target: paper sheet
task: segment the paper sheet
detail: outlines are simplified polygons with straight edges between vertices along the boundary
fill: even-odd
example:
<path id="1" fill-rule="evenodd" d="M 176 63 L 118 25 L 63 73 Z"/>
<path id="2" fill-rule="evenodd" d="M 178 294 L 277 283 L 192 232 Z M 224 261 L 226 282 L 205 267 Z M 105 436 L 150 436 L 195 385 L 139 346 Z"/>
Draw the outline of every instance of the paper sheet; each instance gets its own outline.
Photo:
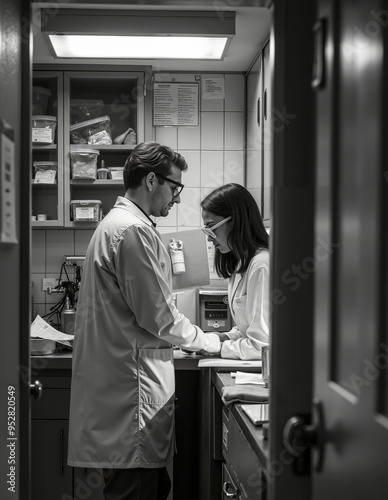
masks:
<path id="1" fill-rule="evenodd" d="M 30 332 L 31 338 L 39 338 L 53 340 L 62 344 L 69 346 L 71 346 L 70 340 L 71 342 L 74 338 L 74 335 L 65 334 L 55 329 L 50 325 L 42 318 L 38 314 L 35 319 L 31 325 Z"/>
<path id="2" fill-rule="evenodd" d="M 262 374 L 254 373 L 250 373 L 237 371 L 236 373 L 235 380 L 235 384 L 256 384 L 260 385 L 264 387 L 265 385 L 262 376 Z"/>
<path id="3" fill-rule="evenodd" d="M 209 357 L 209 359 L 203 359 L 199 360 L 198 367 L 233 367 L 237 368 L 250 367 L 254 367 L 261 368 L 262 364 L 261 360 L 253 361 L 249 361 L 230 359 L 223 358 Z"/>

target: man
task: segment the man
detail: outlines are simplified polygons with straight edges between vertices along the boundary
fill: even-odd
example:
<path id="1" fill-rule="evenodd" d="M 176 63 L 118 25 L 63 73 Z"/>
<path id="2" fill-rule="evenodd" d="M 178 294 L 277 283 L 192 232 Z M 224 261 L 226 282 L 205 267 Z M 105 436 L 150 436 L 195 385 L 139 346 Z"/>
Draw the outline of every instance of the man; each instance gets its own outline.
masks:
<path id="1" fill-rule="evenodd" d="M 190 351 L 202 350 L 211 353 L 219 353 L 221 348 L 219 337 L 215 334 L 205 334 L 178 311 L 172 303 L 170 258 L 150 217 L 167 216 L 174 203 L 180 203 L 182 171 L 188 170 L 184 157 L 165 146 L 150 142 L 138 145 L 127 160 L 124 170 L 125 197 L 119 197 L 114 207 L 97 227 L 87 250 L 76 318 L 71 396 L 68 464 L 77 467 L 102 468 L 105 482 L 104 494 L 105 500 L 162 500 L 167 498 L 171 485 L 166 468 L 174 453 L 174 369 L 172 343 Z"/>

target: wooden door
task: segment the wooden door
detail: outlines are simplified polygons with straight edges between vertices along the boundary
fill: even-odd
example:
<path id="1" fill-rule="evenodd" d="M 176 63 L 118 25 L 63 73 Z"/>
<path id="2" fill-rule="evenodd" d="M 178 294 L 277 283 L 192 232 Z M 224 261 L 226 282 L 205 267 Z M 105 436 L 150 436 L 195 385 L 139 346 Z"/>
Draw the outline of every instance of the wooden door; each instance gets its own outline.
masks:
<path id="1" fill-rule="evenodd" d="M 324 79 L 316 90 L 316 145 L 317 199 L 315 223 L 316 237 L 325 243 L 326 251 L 322 253 L 316 267 L 314 338 L 315 361 L 314 368 L 314 395 L 322 403 L 323 425 L 323 454 L 321 471 L 313 470 L 313 500 L 376 499 L 388 498 L 387 462 L 388 458 L 388 383 L 387 272 L 387 114 L 387 37 L 388 13 L 384 1 L 340 0 L 318 0 L 317 19 L 323 22 L 324 44 Z M 318 454 L 315 450 L 314 465 Z"/>

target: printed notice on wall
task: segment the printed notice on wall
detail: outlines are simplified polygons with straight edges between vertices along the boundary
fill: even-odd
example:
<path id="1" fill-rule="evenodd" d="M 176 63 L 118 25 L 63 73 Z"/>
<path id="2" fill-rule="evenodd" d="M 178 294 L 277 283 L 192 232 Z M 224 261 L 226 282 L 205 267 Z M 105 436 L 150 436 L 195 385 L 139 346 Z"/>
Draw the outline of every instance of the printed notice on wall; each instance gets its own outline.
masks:
<path id="1" fill-rule="evenodd" d="M 153 122 L 154 126 L 190 126 L 194 127 L 199 126 L 199 83 L 154 83 L 154 90 Z"/>
<path id="2" fill-rule="evenodd" d="M 202 95 L 203 99 L 221 99 L 225 98 L 225 84 L 224 77 L 219 77 L 217 78 L 206 78 L 202 79 L 202 90 L 203 88 Z"/>
<path id="3" fill-rule="evenodd" d="M 8 123 L 1 119 L 0 126 L 0 206 L 0 243 L 14 244 L 18 243 L 16 232 L 16 190 L 15 167 L 15 154 L 14 131 Z"/>

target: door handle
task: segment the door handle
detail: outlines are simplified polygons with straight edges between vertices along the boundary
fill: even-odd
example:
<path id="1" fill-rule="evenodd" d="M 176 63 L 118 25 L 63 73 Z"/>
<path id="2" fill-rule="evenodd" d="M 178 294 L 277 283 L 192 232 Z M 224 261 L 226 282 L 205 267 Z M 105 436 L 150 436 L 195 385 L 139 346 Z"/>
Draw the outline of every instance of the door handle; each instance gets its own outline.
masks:
<path id="1" fill-rule="evenodd" d="M 257 124 L 260 128 L 261 123 L 261 119 L 260 112 L 261 114 L 260 102 L 260 98 L 259 96 L 257 103 Z"/>
<path id="2" fill-rule="evenodd" d="M 30 384 L 30 395 L 34 397 L 35 400 L 39 400 L 42 395 L 43 391 L 43 387 L 42 383 L 38 380 L 34 380 L 36 381 L 32 384 Z"/>
<path id="3" fill-rule="evenodd" d="M 312 413 L 311 417 L 312 423 L 309 423 L 310 415 L 297 415 L 292 417 L 286 422 L 283 432 L 283 438 L 288 450 L 295 458 L 293 465 L 294 472 L 299 475 L 303 475 L 310 474 L 312 465 L 314 471 L 319 472 L 322 470 L 324 458 L 324 424 L 322 403 L 318 399 L 314 398 L 312 405 Z M 312 448 L 316 448 L 316 457 L 313 464 L 311 464 L 311 454 Z"/>
<path id="4" fill-rule="evenodd" d="M 223 491 L 224 495 L 228 498 L 235 498 L 237 497 L 237 493 L 236 489 L 234 492 L 228 492 L 229 487 L 231 487 L 232 486 L 230 482 L 226 481 L 223 485 Z"/>

